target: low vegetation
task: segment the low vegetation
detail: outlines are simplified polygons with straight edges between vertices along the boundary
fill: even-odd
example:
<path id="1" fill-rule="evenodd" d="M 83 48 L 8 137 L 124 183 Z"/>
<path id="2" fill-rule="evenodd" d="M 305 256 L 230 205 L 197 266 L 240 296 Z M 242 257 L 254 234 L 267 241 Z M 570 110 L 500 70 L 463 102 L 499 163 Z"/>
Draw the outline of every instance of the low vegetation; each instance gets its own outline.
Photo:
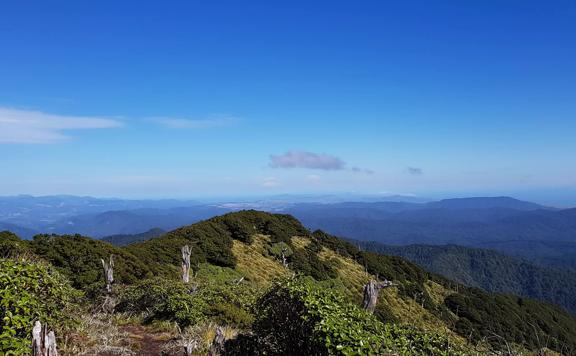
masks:
<path id="1" fill-rule="evenodd" d="M 39 321 L 51 328 L 61 332 L 73 326 L 75 317 L 75 311 L 80 294 L 71 287 L 67 280 L 51 267 L 43 263 L 5 259 L 0 259 L 0 350 L 3 355 L 20 355 L 29 353 L 32 327 L 35 321 Z"/>
<path id="2" fill-rule="evenodd" d="M 218 217 L 172 231 L 160 237 L 123 247 L 77 235 L 67 236 L 41 235 L 30 241 L 22 241 L 10 234 L 1 234 L 0 250 L 3 254 L 0 287 L 7 297 L 0 307 L 10 331 L 2 340 L 2 350 L 22 350 L 29 346 L 30 326 L 38 318 L 55 328 L 64 354 L 80 354 L 98 349 L 98 345 L 82 348 L 80 344 L 103 339 L 90 335 L 82 320 L 101 320 L 107 314 L 115 326 L 108 329 L 140 339 L 127 344 L 122 337 L 107 337 L 106 352 L 153 352 L 180 350 L 186 345 L 197 352 L 216 352 L 228 354 L 276 354 L 296 349 L 300 354 L 418 354 L 431 355 L 482 354 L 509 350 L 538 351 L 545 348 L 568 354 L 576 349 L 576 319 L 558 308 L 523 298 L 488 294 L 478 289 L 469 288 L 427 272 L 402 258 L 361 251 L 356 246 L 320 231 L 309 232 L 290 216 L 244 211 Z M 392 280 L 395 286 L 381 291 L 374 315 L 360 309 L 364 284 L 370 279 Z M 100 259 L 106 259 L 114 255 L 114 283 L 111 291 L 106 293 Z M 181 248 L 185 245 L 190 246 L 192 272 L 189 283 L 181 282 Z M 35 307 L 24 310 L 19 307 L 28 303 Z M 15 292 L 24 285 L 28 294 Z"/>

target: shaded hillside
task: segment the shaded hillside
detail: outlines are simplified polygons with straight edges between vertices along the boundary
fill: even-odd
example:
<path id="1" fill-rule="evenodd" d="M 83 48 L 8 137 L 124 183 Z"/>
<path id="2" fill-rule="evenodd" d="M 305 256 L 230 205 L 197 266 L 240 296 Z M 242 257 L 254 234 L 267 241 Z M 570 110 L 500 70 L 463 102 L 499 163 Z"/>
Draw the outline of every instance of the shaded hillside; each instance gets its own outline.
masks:
<path id="1" fill-rule="evenodd" d="M 13 224 L 4 222 L 0 222 L 0 231 L 9 231 L 16 234 L 21 237 L 24 238 L 30 238 L 39 232 L 36 231 L 28 228 L 26 228 Z"/>
<path id="2" fill-rule="evenodd" d="M 576 209 L 559 210 L 547 209 L 536 204 L 519 201 L 509 198 L 470 198 L 466 199 L 454 199 L 424 204 L 397 204 L 373 203 L 298 205 L 286 210 L 312 229 L 321 229 L 335 235 L 358 240 L 375 241 L 386 244 L 400 245 L 415 244 L 453 244 L 476 247 L 497 249 L 511 255 L 528 258 L 542 264 L 565 266 L 573 266 L 576 253 Z"/>
<path id="3" fill-rule="evenodd" d="M 509 293 L 548 302 L 562 306 L 572 313 L 576 315 L 576 274 L 575 270 L 538 266 L 527 261 L 511 257 L 492 250 L 469 248 L 455 245 L 441 246 L 418 245 L 400 246 L 392 246 L 368 242 L 356 242 L 368 250 L 384 254 L 400 256 L 417 264 L 429 271 L 466 285 L 478 287 L 490 292 Z"/>
<path id="4" fill-rule="evenodd" d="M 230 211 L 229 209 L 207 206 L 197 206 L 193 207 L 162 209 L 153 209 L 153 208 L 130 210 L 111 211 L 95 214 L 80 215 L 62 219 L 46 226 L 49 231 L 62 234 L 74 234 L 78 233 L 84 235 L 98 238 L 106 236 L 122 234 L 135 234 L 155 228 L 159 228 L 165 230 L 170 230 L 184 225 L 188 225 L 217 215 L 226 213 Z"/>
<path id="5" fill-rule="evenodd" d="M 406 348 L 425 354 L 436 354 L 442 351 L 452 354 L 474 354 L 507 348 L 536 350 L 545 347 L 539 340 L 546 340 L 549 348 L 559 350 L 576 349 L 576 320 L 561 309 L 527 299 L 510 296 L 488 294 L 478 289 L 465 287 L 433 274 L 401 258 L 360 251 L 354 245 L 319 231 L 311 233 L 291 216 L 249 211 L 244 211 L 217 217 L 172 231 L 160 237 L 121 248 L 103 242 L 79 236 L 40 236 L 27 244 L 31 252 L 49 261 L 78 288 L 93 293 L 102 275 L 99 258 L 113 254 L 118 262 L 118 282 L 115 288 L 120 299 L 119 310 L 145 316 L 144 322 L 162 320 L 177 323 L 179 328 L 195 327 L 208 321 L 252 331 L 230 339 L 229 350 L 244 354 L 249 350 L 282 350 L 284 337 L 282 320 L 294 320 L 286 325 L 297 325 L 304 320 L 311 333 L 295 333 L 291 345 L 301 351 L 318 350 L 318 354 L 339 354 L 338 350 L 368 347 L 375 352 L 400 352 Z M 360 310 L 363 285 L 371 279 L 390 279 L 397 285 L 381 291 L 374 318 Z M 192 285 L 179 283 L 182 245 L 192 246 L 191 264 L 194 271 Z M 283 266 L 280 251 L 286 256 L 288 268 Z M 294 314 L 283 314 L 290 309 Z M 301 277 L 293 279 L 294 272 Z"/>
<path id="6" fill-rule="evenodd" d="M 482 197 L 460 198 L 445 199 L 440 201 L 427 203 L 426 207 L 435 209 L 439 208 L 452 209 L 492 209 L 496 208 L 517 210 L 522 211 L 529 211 L 547 209 L 547 207 L 534 203 L 503 196 L 504 197 Z"/>
<path id="7" fill-rule="evenodd" d="M 158 228 L 154 228 L 145 232 L 137 234 L 116 235 L 106 236 L 100 240 L 105 241 L 117 246 L 125 246 L 132 243 L 140 242 L 148 240 L 152 238 L 160 236 L 167 232 L 165 230 Z"/>

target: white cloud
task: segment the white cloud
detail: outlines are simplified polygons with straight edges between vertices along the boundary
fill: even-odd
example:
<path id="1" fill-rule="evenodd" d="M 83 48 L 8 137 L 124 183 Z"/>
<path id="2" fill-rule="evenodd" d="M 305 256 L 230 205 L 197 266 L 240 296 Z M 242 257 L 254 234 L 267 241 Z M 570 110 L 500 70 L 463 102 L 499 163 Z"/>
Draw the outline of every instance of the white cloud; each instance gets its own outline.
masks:
<path id="1" fill-rule="evenodd" d="M 266 178 L 265 178 L 262 184 L 263 187 L 270 188 L 277 187 L 281 186 L 281 184 L 277 177 L 268 177 Z"/>
<path id="2" fill-rule="evenodd" d="M 317 175 L 311 174 L 313 175 L 308 175 L 306 178 L 307 181 L 314 184 L 319 184 L 321 182 L 322 178 L 318 175 Z"/>
<path id="3" fill-rule="evenodd" d="M 239 119 L 235 117 L 223 116 L 225 117 L 218 117 L 203 119 L 194 119 L 174 118 L 166 117 L 154 118 L 153 120 L 159 124 L 165 127 L 175 129 L 204 129 L 226 127 L 231 126 L 237 123 Z"/>
<path id="4" fill-rule="evenodd" d="M 71 138 L 64 131 L 76 130 L 114 128 L 123 126 L 122 122 L 108 118 L 92 117 L 68 116 L 49 114 L 37 111 L 24 110 L 7 108 L 0 107 L 0 144 L 4 143 L 21 144 L 43 144 L 61 142 Z"/>
<path id="5" fill-rule="evenodd" d="M 304 151 L 289 151 L 280 155 L 271 155 L 269 166 L 273 168 L 301 168 L 325 170 L 344 170 L 346 163 L 337 157 L 325 154 L 320 154 Z"/>

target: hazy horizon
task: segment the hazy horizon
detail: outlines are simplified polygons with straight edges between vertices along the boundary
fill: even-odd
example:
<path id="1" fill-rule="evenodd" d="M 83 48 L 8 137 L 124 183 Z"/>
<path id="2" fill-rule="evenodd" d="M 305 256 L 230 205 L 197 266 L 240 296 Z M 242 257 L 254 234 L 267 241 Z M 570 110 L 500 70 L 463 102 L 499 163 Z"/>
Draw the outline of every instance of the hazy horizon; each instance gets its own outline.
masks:
<path id="1" fill-rule="evenodd" d="M 392 201 L 422 203 L 451 199 L 482 198 L 500 198 L 504 197 L 538 204 L 555 208 L 567 209 L 576 207 L 576 203 L 571 203 L 571 199 L 553 199 L 549 196 L 532 199 L 519 195 L 501 194 L 433 194 L 426 196 L 379 193 L 371 194 L 367 193 L 341 192 L 326 192 L 324 193 L 292 193 L 251 195 L 247 194 L 229 195 L 203 195 L 174 197 L 158 196 L 123 196 L 79 194 L 48 194 L 44 195 L 24 194 L 18 194 L 0 195 L 0 198 L 20 198 L 24 197 L 41 198 L 61 197 L 80 198 L 89 198 L 105 200 L 148 201 L 159 201 L 168 200 L 206 204 L 227 203 L 247 203 L 261 201 L 281 201 L 297 203 L 304 203 L 308 202 L 321 203 L 364 202 L 383 202 Z"/>

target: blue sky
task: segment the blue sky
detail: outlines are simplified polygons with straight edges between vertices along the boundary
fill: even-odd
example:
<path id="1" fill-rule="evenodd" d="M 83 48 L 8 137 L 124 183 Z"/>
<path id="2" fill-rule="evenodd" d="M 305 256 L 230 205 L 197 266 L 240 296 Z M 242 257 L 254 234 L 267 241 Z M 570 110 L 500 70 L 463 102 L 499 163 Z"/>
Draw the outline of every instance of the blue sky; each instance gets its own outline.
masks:
<path id="1" fill-rule="evenodd" d="M 0 195 L 61 193 L 130 197 L 179 197 L 341 192 L 434 195 L 506 194 L 576 204 L 576 5 L 574 1 L 485 1 L 352 1 L 155 2 L 105 1 L 3 2 L 0 6 L 0 158 Z"/>

